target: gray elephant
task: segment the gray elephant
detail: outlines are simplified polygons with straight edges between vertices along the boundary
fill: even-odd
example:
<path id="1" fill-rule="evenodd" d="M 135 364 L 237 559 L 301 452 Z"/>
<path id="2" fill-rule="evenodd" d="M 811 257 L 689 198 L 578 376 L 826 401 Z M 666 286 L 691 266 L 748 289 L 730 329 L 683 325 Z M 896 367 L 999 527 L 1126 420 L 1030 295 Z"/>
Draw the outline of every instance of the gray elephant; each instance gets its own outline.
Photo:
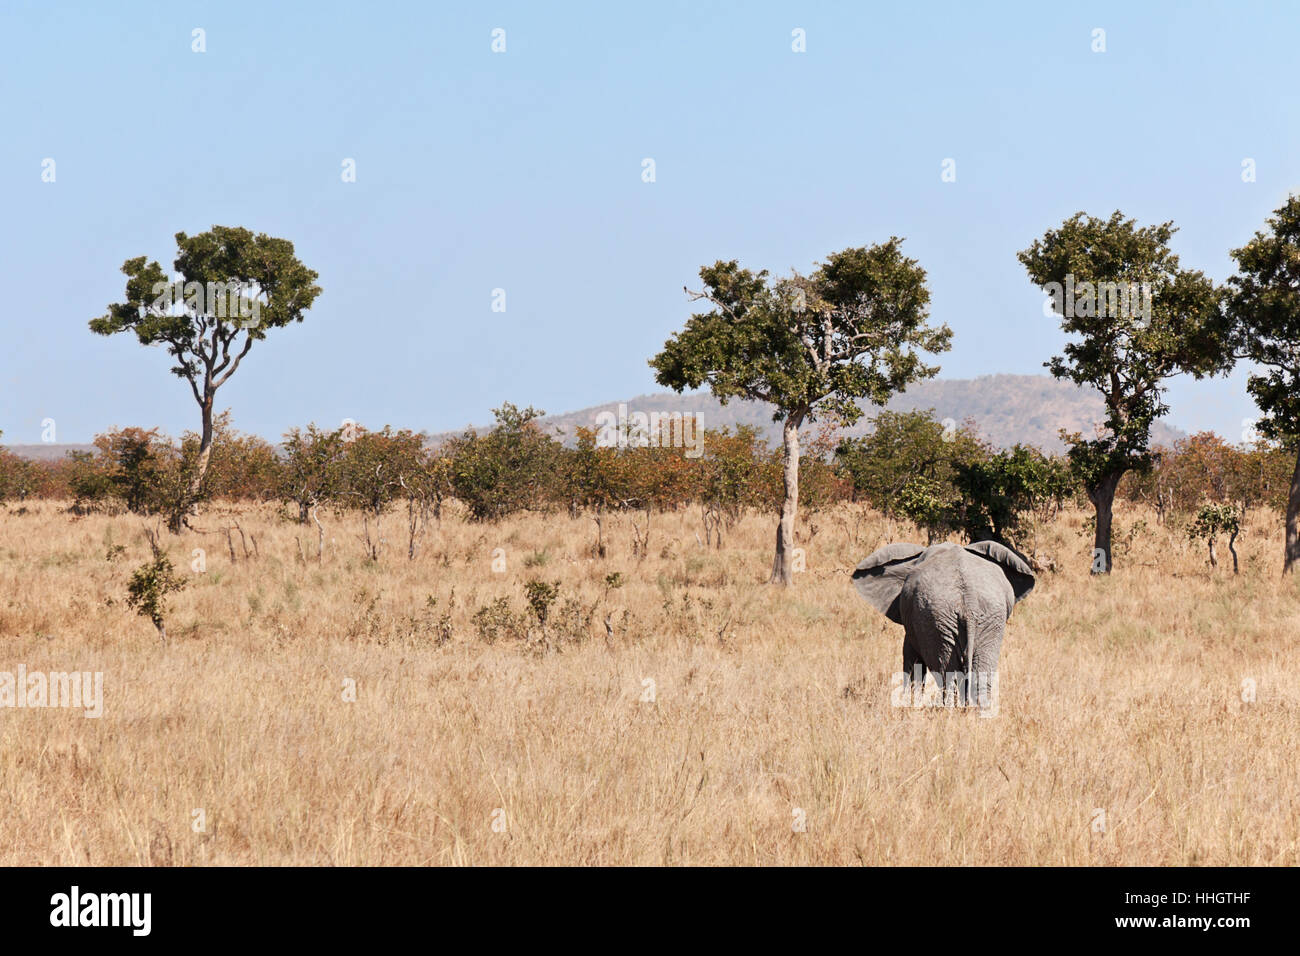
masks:
<path id="1" fill-rule="evenodd" d="M 1005 626 L 1014 606 L 1032 590 L 1036 578 L 1025 560 L 1011 549 L 990 540 L 964 546 L 947 542 L 926 548 L 911 543 L 895 543 L 879 549 L 860 563 L 853 573 L 853 583 L 862 596 L 891 620 L 904 626 L 903 661 L 904 687 L 917 677 L 922 685 L 927 668 L 949 691 L 956 685 L 958 701 L 968 703 L 970 693 L 995 681 Z"/>

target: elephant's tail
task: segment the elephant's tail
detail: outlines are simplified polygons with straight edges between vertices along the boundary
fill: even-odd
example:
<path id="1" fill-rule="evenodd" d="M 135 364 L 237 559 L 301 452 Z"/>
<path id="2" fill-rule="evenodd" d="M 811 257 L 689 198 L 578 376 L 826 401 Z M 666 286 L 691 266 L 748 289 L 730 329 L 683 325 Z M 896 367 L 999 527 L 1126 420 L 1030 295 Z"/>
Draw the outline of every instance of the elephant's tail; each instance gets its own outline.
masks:
<path id="1" fill-rule="evenodd" d="M 959 622 L 956 640 L 956 648 L 961 671 L 965 676 L 969 687 L 969 681 L 972 677 L 971 670 L 973 666 L 973 643 L 967 618 L 963 617 Z"/>
<path id="2" fill-rule="evenodd" d="M 970 623 L 975 617 L 974 601 L 970 590 L 966 589 L 963 594 L 963 613 L 959 622 L 957 638 L 958 651 L 962 659 L 962 671 L 965 675 L 963 699 L 963 703 L 969 700 L 974 690 L 973 681 L 977 678 L 973 671 L 974 649 L 974 637 L 971 631 Z"/>

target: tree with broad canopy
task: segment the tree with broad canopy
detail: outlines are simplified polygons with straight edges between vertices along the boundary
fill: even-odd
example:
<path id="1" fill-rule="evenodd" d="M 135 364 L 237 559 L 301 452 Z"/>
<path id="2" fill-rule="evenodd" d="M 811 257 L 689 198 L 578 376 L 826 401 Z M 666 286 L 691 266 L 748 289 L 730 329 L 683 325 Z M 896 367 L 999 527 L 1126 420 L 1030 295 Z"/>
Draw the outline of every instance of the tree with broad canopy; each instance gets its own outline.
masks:
<path id="1" fill-rule="evenodd" d="M 90 330 L 102 335 L 132 331 L 142 345 L 163 344 L 176 362 L 171 372 L 187 380 L 201 412 L 200 442 L 195 467 L 188 486 L 191 497 L 198 500 L 211 455 L 214 431 L 214 407 L 216 392 L 234 373 L 255 342 L 265 339 L 267 331 L 300 321 L 322 290 L 314 283 L 319 276 L 296 258 L 292 242 L 236 227 L 218 226 L 191 237 L 180 231 L 174 236 L 179 250 L 174 264 L 175 277 L 169 277 L 157 261 L 147 262 L 144 256 L 127 260 L 120 269 L 127 277 L 124 302 L 109 305 L 106 315 L 90 320 Z"/>
<path id="2" fill-rule="evenodd" d="M 771 280 L 766 269 L 757 273 L 741 268 L 736 260 L 718 261 L 699 270 L 704 289 L 687 293 L 693 301 L 706 300 L 713 308 L 693 315 L 650 362 L 659 384 L 679 391 L 707 386 L 722 403 L 734 398 L 765 401 L 775 406 L 774 421 L 783 421 L 782 497 L 771 584 L 791 584 L 799 476 L 799 427 L 821 415 L 835 415 L 847 426 L 861 417 L 860 399 L 881 405 L 908 384 L 935 375 L 939 368 L 922 363 L 919 352 L 938 353 L 949 349 L 950 328 L 927 326 L 929 297 L 924 269 L 900 252 L 901 239 L 892 236 L 887 242 L 834 252 L 810 274 Z"/>

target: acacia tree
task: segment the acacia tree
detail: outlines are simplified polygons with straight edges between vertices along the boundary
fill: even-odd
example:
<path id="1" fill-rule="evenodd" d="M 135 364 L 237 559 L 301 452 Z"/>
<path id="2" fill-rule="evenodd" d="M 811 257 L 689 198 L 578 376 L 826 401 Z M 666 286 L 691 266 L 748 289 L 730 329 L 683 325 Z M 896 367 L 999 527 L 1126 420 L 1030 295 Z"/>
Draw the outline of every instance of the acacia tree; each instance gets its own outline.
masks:
<path id="1" fill-rule="evenodd" d="M 448 475 L 454 495 L 466 505 L 474 521 L 495 521 L 519 511 L 545 508 L 549 493 L 556 483 L 561 444 L 543 431 L 537 420 L 546 413 L 530 406 L 521 410 L 507 401 L 492 411 L 497 424 L 488 434 L 480 435 L 471 430 L 446 442 L 441 450 L 448 463 Z"/>
<path id="2" fill-rule="evenodd" d="M 1208 543 L 1209 560 L 1212 568 L 1217 568 L 1218 564 L 1215 549 L 1216 541 L 1219 535 L 1224 534 L 1229 535 L 1228 547 L 1233 559 L 1233 574 L 1239 574 L 1239 561 L 1235 543 L 1241 531 L 1239 515 L 1235 506 L 1227 504 L 1213 504 L 1207 503 L 1200 508 L 1192 524 L 1188 529 L 1188 536 L 1190 540 L 1203 539 Z"/>
<path id="3" fill-rule="evenodd" d="M 106 315 L 89 321 L 90 330 L 105 336 L 131 330 L 143 345 L 164 344 L 176 363 L 171 372 L 187 380 L 201 412 L 200 443 L 188 493 L 197 500 L 211 457 L 215 395 L 234 373 L 255 342 L 265 338 L 266 331 L 300 321 L 321 291 L 315 282 L 319 275 L 296 259 L 292 242 L 236 227 L 214 226 L 211 230 L 191 237 L 180 231 L 175 236 L 179 251 L 174 263 L 175 278 L 168 278 L 160 264 L 143 256 L 127 260 L 120 269 L 127 277 L 124 302 L 109 305 Z"/>
<path id="4" fill-rule="evenodd" d="M 757 502 L 762 496 L 763 473 L 772 452 L 753 426 L 738 425 L 733 436 L 728 428 L 705 433 L 706 453 L 700 462 L 694 495 L 700 505 L 705 545 L 713 544 L 721 549 L 724 529 L 729 532 L 740 519 L 745 508 Z"/>
<path id="5" fill-rule="evenodd" d="M 837 462 L 852 483 L 854 491 L 889 518 L 898 509 L 901 491 L 915 478 L 932 479 L 945 487 L 944 495 L 953 497 L 952 481 L 957 464 L 986 459 L 990 452 L 981 441 L 971 421 L 952 428 L 936 418 L 933 409 L 898 412 L 883 410 L 871 419 L 874 429 L 863 437 L 842 439 L 835 451 Z"/>
<path id="6" fill-rule="evenodd" d="M 625 463 L 619 456 L 617 448 L 598 445 L 596 430 L 579 426 L 576 431 L 576 446 L 563 454 L 565 492 L 568 499 L 570 515 L 575 516 L 583 509 L 591 510 L 596 527 L 596 541 L 592 549 L 593 556 L 603 559 L 608 556 L 603 534 L 605 510 L 623 507 L 627 503 L 625 471 Z"/>
<path id="7" fill-rule="evenodd" d="M 699 271 L 705 287 L 696 293 L 686 290 L 692 301 L 707 300 L 714 308 L 694 315 L 650 362 L 659 384 L 680 391 L 706 385 L 723 404 L 732 398 L 766 401 L 775 407 L 774 420 L 783 422 L 782 497 L 771 583 L 785 585 L 792 583 L 793 545 L 798 498 L 800 426 L 824 413 L 837 414 L 846 426 L 860 418 L 859 398 L 881 405 L 909 383 L 935 375 L 939 368 L 922 364 L 918 351 L 936 353 L 948 349 L 952 331 L 946 326 L 927 326 L 929 296 L 923 268 L 900 252 L 901 239 L 895 238 L 870 247 L 849 248 L 831 255 L 808 277 L 797 274 L 770 282 L 767 270 L 756 273 L 740 268 L 736 260 L 720 261 Z"/>
<path id="8" fill-rule="evenodd" d="M 1251 374 L 1246 386 L 1263 414 L 1256 427 L 1260 434 L 1295 450 L 1297 457 L 1286 501 L 1284 560 L 1283 574 L 1292 573 L 1300 559 L 1300 195 L 1293 194 L 1268 220 L 1269 233 L 1257 232 L 1248 244 L 1231 252 L 1239 271 L 1228 280 L 1230 288 L 1225 311 L 1230 321 L 1234 355 L 1262 366 L 1262 374 Z"/>
<path id="9" fill-rule="evenodd" d="M 108 486 L 122 499 L 129 511 L 142 515 L 154 514 L 159 511 L 159 491 L 163 482 L 162 477 L 175 453 L 169 441 L 161 436 L 157 428 L 147 430 L 134 427 L 114 429 L 96 436 L 93 443 L 99 452 Z"/>
<path id="10" fill-rule="evenodd" d="M 282 445 L 284 455 L 281 471 L 280 495 L 283 501 L 298 505 L 298 522 L 306 525 L 312 508 L 336 499 L 344 487 L 344 432 L 342 428 L 327 432 L 320 429 L 313 423 L 304 431 L 295 427 L 284 433 Z"/>
<path id="11" fill-rule="evenodd" d="M 1096 438 L 1068 435 L 1070 464 L 1096 510 L 1093 573 L 1109 573 L 1112 568 L 1111 531 L 1114 496 L 1121 477 L 1130 470 L 1144 471 L 1150 466 L 1149 433 L 1153 421 L 1169 411 L 1163 400 L 1167 378 L 1185 372 L 1199 378 L 1225 370 L 1231 361 L 1214 315 L 1219 293 L 1203 272 L 1183 269 L 1167 244 L 1175 231 L 1171 222 L 1143 228 L 1117 211 L 1105 220 L 1078 212 L 1017 255 L 1033 282 L 1051 296 L 1063 331 L 1079 336 L 1045 365 L 1054 376 L 1100 390 L 1106 407 L 1105 430 Z"/>
<path id="12" fill-rule="evenodd" d="M 418 485 L 427 465 L 426 435 L 405 429 L 395 431 L 387 425 L 380 431 L 359 430 L 358 435 L 343 442 L 342 469 L 343 485 L 339 499 L 347 507 L 360 511 L 363 515 L 365 552 L 370 560 L 378 561 L 384 539 L 379 532 L 379 521 L 394 502 L 405 496 L 408 503 L 408 557 L 413 558 L 423 511 L 416 508 L 421 495 Z M 375 533 L 370 532 L 373 520 Z"/>
<path id="13" fill-rule="evenodd" d="M 1072 479 L 1067 462 L 1058 457 L 1049 457 L 1031 446 L 1017 444 L 985 458 L 956 462 L 953 483 L 959 498 L 955 522 L 972 541 L 991 540 L 1010 546 L 1020 544 L 1028 518 L 1038 518 L 1052 505 L 1058 506 L 1073 490 Z M 1035 521 L 1034 530 L 1036 542 L 1037 526 Z"/>

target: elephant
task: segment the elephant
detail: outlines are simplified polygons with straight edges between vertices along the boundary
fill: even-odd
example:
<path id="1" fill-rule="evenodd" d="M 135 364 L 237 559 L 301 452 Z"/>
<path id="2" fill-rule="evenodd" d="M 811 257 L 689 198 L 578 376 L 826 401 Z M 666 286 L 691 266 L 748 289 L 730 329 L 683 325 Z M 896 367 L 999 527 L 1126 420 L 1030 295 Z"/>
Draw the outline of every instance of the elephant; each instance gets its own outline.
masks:
<path id="1" fill-rule="evenodd" d="M 862 561 L 851 575 L 859 594 L 892 621 L 904 625 L 903 660 L 903 687 L 911 687 L 915 678 L 922 687 L 927 668 L 948 692 L 956 686 L 958 702 L 966 704 L 976 687 L 996 688 L 996 673 L 1006 624 L 1015 605 L 1032 591 L 1036 579 L 1026 560 L 1010 548 L 990 540 L 963 546 L 947 542 L 925 548 L 911 543 L 894 543 L 881 548 Z"/>

